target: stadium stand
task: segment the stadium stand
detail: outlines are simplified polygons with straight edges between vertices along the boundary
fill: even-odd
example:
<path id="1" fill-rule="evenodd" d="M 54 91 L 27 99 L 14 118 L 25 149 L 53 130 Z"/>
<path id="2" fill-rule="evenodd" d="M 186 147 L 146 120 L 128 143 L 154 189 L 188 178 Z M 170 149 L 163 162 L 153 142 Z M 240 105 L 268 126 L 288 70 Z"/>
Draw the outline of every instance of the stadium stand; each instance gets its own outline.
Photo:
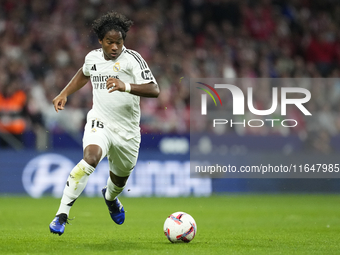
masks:
<path id="1" fill-rule="evenodd" d="M 52 98 L 61 90 L 76 71 L 83 63 L 84 57 L 89 50 L 100 46 L 91 32 L 90 25 L 93 19 L 107 10 L 115 10 L 133 18 L 135 23 L 126 41 L 126 46 L 140 52 L 147 61 L 162 89 L 159 100 L 142 99 L 141 104 L 143 115 L 141 121 L 142 133 L 185 134 L 189 133 L 189 78 L 226 77 L 224 78 L 261 77 L 279 78 L 284 77 L 338 78 L 340 65 L 340 2 L 331 0 L 305 0 L 301 1 L 265 0 L 258 1 L 214 0 L 156 1 L 118 0 L 114 1 L 96 0 L 46 1 L 42 0 L 20 1 L 0 0 L 0 92 L 4 93 L 7 85 L 18 81 L 27 96 L 25 123 L 25 132 L 39 134 L 66 132 L 77 138 L 82 131 L 86 113 L 91 105 L 91 88 L 89 83 L 75 96 L 71 96 L 63 117 L 55 115 L 51 102 Z M 340 116 L 338 110 L 340 106 L 340 82 L 324 85 L 316 85 L 311 87 L 313 97 L 308 105 L 319 115 L 314 121 L 290 132 L 306 137 L 306 141 L 317 150 L 328 151 L 330 137 L 338 135 L 340 128 Z M 43 148 L 48 139 L 44 135 L 39 138 L 38 147 Z"/>

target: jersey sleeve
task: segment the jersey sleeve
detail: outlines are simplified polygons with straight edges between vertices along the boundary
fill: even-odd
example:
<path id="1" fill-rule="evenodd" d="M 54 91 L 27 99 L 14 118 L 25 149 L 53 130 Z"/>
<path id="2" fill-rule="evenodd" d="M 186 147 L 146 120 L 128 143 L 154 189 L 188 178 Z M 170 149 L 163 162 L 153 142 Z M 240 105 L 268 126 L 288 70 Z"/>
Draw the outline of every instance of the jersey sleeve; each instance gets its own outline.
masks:
<path id="1" fill-rule="evenodd" d="M 88 61 L 88 54 L 85 58 L 85 61 L 82 68 L 83 74 L 86 76 L 90 76 L 90 69 Z"/>
<path id="2" fill-rule="evenodd" d="M 131 62 L 131 66 L 132 70 L 131 71 L 133 76 L 136 83 L 137 84 L 143 84 L 152 82 L 157 84 L 157 83 L 151 71 L 146 62 L 141 56 L 141 55 L 134 51 L 130 51 L 128 52 L 130 55 L 132 60 Z"/>

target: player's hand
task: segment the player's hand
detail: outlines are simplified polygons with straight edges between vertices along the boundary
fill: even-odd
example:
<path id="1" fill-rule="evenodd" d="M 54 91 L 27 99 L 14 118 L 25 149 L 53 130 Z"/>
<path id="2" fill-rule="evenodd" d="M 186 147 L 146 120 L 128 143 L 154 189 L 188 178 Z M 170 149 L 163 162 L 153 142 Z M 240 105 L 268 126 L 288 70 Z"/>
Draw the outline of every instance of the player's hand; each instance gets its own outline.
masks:
<path id="1" fill-rule="evenodd" d="M 106 87 L 109 91 L 107 92 L 111 93 L 117 90 L 123 92 L 125 92 L 125 83 L 118 79 L 116 79 L 111 77 L 107 79 L 106 83 Z"/>
<path id="2" fill-rule="evenodd" d="M 53 104 L 56 111 L 57 113 L 58 111 L 59 110 L 63 110 L 65 105 L 67 101 L 67 97 L 63 95 L 60 94 L 53 99 Z"/>

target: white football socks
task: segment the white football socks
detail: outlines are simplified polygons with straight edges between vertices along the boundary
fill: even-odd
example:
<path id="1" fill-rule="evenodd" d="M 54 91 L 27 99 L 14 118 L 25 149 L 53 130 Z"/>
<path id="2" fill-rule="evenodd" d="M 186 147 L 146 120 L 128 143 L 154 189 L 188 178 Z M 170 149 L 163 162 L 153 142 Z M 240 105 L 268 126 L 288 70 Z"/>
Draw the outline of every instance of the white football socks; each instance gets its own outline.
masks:
<path id="1" fill-rule="evenodd" d="M 56 215 L 60 214 L 61 213 L 65 213 L 69 216 L 69 212 L 74 202 L 79 196 L 85 188 L 88 181 L 89 176 L 95 169 L 95 168 L 88 164 L 85 160 L 81 160 L 72 170 L 67 180 L 67 182 L 64 189 L 59 209 Z"/>
<path id="2" fill-rule="evenodd" d="M 122 192 L 125 187 L 126 186 L 120 187 L 119 187 L 112 182 L 110 176 L 107 181 L 107 189 L 105 195 L 106 200 L 111 201 L 112 201 Z"/>

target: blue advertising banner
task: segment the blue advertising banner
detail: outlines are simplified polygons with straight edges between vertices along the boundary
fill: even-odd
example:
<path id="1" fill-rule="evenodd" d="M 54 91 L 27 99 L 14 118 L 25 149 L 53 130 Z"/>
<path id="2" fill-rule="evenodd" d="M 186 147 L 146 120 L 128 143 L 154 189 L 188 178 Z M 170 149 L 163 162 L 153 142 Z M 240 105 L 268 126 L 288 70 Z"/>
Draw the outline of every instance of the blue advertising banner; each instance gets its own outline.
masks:
<path id="1" fill-rule="evenodd" d="M 266 178 L 262 179 L 252 178 L 215 178 L 210 175 L 206 178 L 190 178 L 189 141 L 189 136 L 144 135 L 142 141 L 138 162 L 129 180 L 127 187 L 122 195 L 127 196 L 187 196 L 191 195 L 198 196 L 208 196 L 213 193 L 234 192 L 269 192 L 273 193 L 286 192 L 327 192 L 340 193 L 340 178 L 307 179 L 309 175 L 313 174 L 311 168 L 324 160 L 333 164 L 338 164 L 338 155 L 336 151 L 328 155 L 323 155 L 319 153 L 303 152 L 302 143 L 297 136 L 291 136 L 284 138 L 277 136 L 266 137 L 266 143 L 260 143 L 259 138 L 249 136 L 239 137 L 235 135 L 227 135 L 222 137 L 214 136 L 205 136 L 205 142 L 201 142 L 202 147 L 207 149 L 207 144 L 214 143 L 224 145 L 225 160 L 236 167 L 240 167 L 247 162 L 254 167 L 260 165 L 262 158 L 271 159 L 271 165 L 275 166 L 278 158 L 285 156 L 290 158 L 290 164 L 296 165 L 296 171 L 302 171 L 305 178 L 291 179 Z M 61 197 L 67 177 L 71 170 L 82 158 L 82 149 L 78 146 L 67 146 L 71 144 L 66 142 L 64 148 L 56 146 L 51 150 L 44 152 L 39 152 L 33 149 L 18 151 L 0 149 L 0 195 L 28 195 L 36 198 L 46 195 L 52 195 L 56 197 Z M 100 192 L 108 177 L 108 163 L 105 158 L 98 166 L 90 178 L 87 186 L 83 193 L 87 196 L 101 196 Z M 63 137 L 56 137 L 55 141 L 67 141 L 71 139 Z M 312 164 L 307 168 L 301 164 L 301 160 Z M 337 139 L 333 139 L 334 144 L 339 144 Z M 261 149 L 255 150 L 257 144 Z M 333 173 L 340 176 L 338 172 Z"/>
<path id="2" fill-rule="evenodd" d="M 0 150 L 0 194 L 27 194 L 34 198 L 38 198 L 46 194 L 50 194 L 56 197 L 61 197 L 68 175 L 74 166 L 79 162 L 82 157 L 82 150 L 77 150 L 67 149 L 41 153 L 33 150 L 26 150 L 17 152 L 10 150 Z M 194 195 L 195 196 L 207 196 L 211 194 L 212 190 L 211 179 L 198 179 L 190 178 L 189 161 L 185 155 L 167 155 L 156 151 L 141 151 L 138 162 L 122 195 L 135 197 L 140 196 L 160 196 L 169 197 Z M 91 176 L 83 193 L 87 196 L 101 196 L 101 190 L 106 184 L 109 173 L 109 168 L 107 160 L 105 158 L 97 167 L 95 171 Z"/>

